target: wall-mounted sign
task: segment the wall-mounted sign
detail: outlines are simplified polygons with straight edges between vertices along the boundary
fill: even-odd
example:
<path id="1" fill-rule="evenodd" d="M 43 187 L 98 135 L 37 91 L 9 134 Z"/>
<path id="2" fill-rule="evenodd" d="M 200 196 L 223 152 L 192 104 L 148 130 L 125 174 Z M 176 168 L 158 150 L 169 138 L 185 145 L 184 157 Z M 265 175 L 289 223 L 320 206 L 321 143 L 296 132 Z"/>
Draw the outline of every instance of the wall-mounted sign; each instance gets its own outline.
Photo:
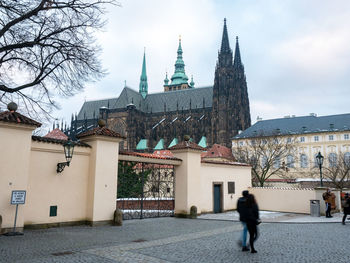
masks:
<path id="1" fill-rule="evenodd" d="M 11 203 L 12 205 L 25 204 L 26 192 L 25 190 L 14 190 L 13 192 L 12 190 Z"/>

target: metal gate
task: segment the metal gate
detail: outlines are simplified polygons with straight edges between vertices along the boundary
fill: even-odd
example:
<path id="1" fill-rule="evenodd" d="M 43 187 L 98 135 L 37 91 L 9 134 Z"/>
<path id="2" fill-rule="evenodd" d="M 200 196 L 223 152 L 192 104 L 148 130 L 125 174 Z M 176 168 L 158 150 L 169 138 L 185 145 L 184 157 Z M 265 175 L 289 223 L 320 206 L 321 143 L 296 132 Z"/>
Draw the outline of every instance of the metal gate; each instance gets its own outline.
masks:
<path id="1" fill-rule="evenodd" d="M 174 216 L 174 203 L 175 183 L 174 166 L 166 164 L 156 164 L 139 162 L 119 161 L 118 168 L 117 206 L 123 213 L 123 219 L 139 219 L 155 217 Z"/>

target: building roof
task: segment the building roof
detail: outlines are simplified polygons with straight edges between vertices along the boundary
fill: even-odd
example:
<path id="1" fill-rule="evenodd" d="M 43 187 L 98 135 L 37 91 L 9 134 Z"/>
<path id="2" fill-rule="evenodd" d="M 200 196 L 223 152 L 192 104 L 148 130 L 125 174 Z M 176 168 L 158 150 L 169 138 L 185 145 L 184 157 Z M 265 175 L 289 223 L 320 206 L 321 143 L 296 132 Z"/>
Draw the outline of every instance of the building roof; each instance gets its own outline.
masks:
<path id="1" fill-rule="evenodd" d="M 346 131 L 350 131 L 350 114 L 345 114 L 322 116 L 317 117 L 314 113 L 309 116 L 295 117 L 288 117 L 276 119 L 264 120 L 259 121 L 249 128 L 234 137 L 234 139 L 248 138 L 260 136 L 283 135 L 291 135 L 313 133 L 329 132 Z"/>
<path id="2" fill-rule="evenodd" d="M 120 138 L 124 138 L 125 140 L 125 137 L 114 131 L 109 129 L 104 126 L 102 127 L 97 127 L 91 130 L 89 130 L 80 134 L 79 133 L 76 137 L 80 139 L 81 138 L 89 136 L 93 136 L 93 135 L 109 137 Z"/>
<path id="3" fill-rule="evenodd" d="M 62 140 L 68 140 L 68 136 L 63 133 L 60 129 L 57 128 L 53 130 L 44 136 L 46 138 L 50 138 Z"/>
<path id="4" fill-rule="evenodd" d="M 223 158 L 231 160 L 234 160 L 233 153 L 232 155 L 232 150 L 229 148 L 218 144 L 214 144 L 214 145 L 200 156 L 203 158 Z"/>
<path id="5" fill-rule="evenodd" d="M 49 143 L 60 144 L 64 145 L 63 144 L 67 142 L 67 140 L 56 139 L 54 138 L 46 137 L 36 136 L 32 136 L 32 140 L 35 141 Z M 77 141 L 73 141 L 73 142 L 75 146 L 90 147 L 91 149 L 91 146 L 83 142 Z"/>
<path id="6" fill-rule="evenodd" d="M 78 115 L 78 120 L 82 120 L 85 118 L 92 119 L 95 111 L 95 117 L 98 117 L 100 107 L 105 107 L 111 109 L 126 109 L 127 105 L 134 104 L 136 109 L 145 112 L 150 112 L 155 113 L 167 111 L 186 110 L 200 108 L 212 108 L 213 86 L 207 87 L 195 88 L 172 91 L 148 94 L 144 100 L 142 95 L 136 91 L 128 87 L 124 87 L 119 97 L 115 98 L 101 100 L 85 101 Z"/>
<path id="7" fill-rule="evenodd" d="M 170 151 L 174 150 L 187 149 L 191 149 L 196 150 L 203 151 L 206 149 L 193 142 L 189 141 L 183 141 L 167 149 L 171 150 Z"/>
<path id="8" fill-rule="evenodd" d="M 29 125 L 39 127 L 41 126 L 41 123 L 40 123 L 25 116 L 15 111 L 5 111 L 0 113 L 0 121 L 5 122 L 12 123 Z"/>

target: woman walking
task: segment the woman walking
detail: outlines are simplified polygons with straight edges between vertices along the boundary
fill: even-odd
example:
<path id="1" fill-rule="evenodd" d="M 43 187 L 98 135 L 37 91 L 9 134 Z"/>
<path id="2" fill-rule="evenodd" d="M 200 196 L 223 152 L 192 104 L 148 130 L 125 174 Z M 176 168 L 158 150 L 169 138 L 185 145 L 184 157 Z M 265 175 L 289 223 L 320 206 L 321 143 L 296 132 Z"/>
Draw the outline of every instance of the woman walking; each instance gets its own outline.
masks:
<path id="1" fill-rule="evenodd" d="M 247 223 L 247 227 L 249 232 L 250 238 L 249 240 L 250 244 L 251 253 L 257 253 L 257 252 L 254 247 L 254 241 L 257 239 L 258 235 L 258 231 L 257 226 L 260 222 L 259 215 L 259 210 L 255 198 L 251 193 L 247 198 L 247 202 L 246 203 L 249 213 L 248 212 Z"/>

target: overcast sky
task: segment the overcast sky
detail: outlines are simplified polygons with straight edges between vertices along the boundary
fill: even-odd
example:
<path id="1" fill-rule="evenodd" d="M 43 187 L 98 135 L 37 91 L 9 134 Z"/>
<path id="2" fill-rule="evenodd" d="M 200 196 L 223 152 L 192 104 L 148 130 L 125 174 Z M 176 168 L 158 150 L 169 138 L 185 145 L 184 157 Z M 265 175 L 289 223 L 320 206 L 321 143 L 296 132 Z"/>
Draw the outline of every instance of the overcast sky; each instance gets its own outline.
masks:
<path id="1" fill-rule="evenodd" d="M 264 119 L 278 118 L 288 115 L 302 116 L 311 113 L 326 115 L 349 113 L 350 75 L 350 0 L 220 0 L 119 0 L 121 7 L 110 7 L 107 15 L 108 23 L 104 31 L 98 34 L 97 38 L 103 49 L 101 59 L 104 67 L 109 74 L 99 82 L 88 84 L 84 92 L 69 99 L 60 99 L 61 109 L 54 114 L 59 120 L 63 119 L 70 122 L 71 113 L 78 113 L 84 101 L 118 97 L 124 86 L 124 82 L 133 89 L 138 90 L 144 49 L 145 46 L 149 93 L 162 92 L 166 70 L 169 77 L 173 74 L 179 35 L 181 36 L 186 75 L 194 77 L 195 87 L 213 85 L 215 66 L 221 41 L 224 17 L 226 18 L 231 49 L 234 49 L 235 37 L 239 37 L 241 55 L 245 70 L 248 86 L 252 123 L 255 123 L 258 116 Z"/>

